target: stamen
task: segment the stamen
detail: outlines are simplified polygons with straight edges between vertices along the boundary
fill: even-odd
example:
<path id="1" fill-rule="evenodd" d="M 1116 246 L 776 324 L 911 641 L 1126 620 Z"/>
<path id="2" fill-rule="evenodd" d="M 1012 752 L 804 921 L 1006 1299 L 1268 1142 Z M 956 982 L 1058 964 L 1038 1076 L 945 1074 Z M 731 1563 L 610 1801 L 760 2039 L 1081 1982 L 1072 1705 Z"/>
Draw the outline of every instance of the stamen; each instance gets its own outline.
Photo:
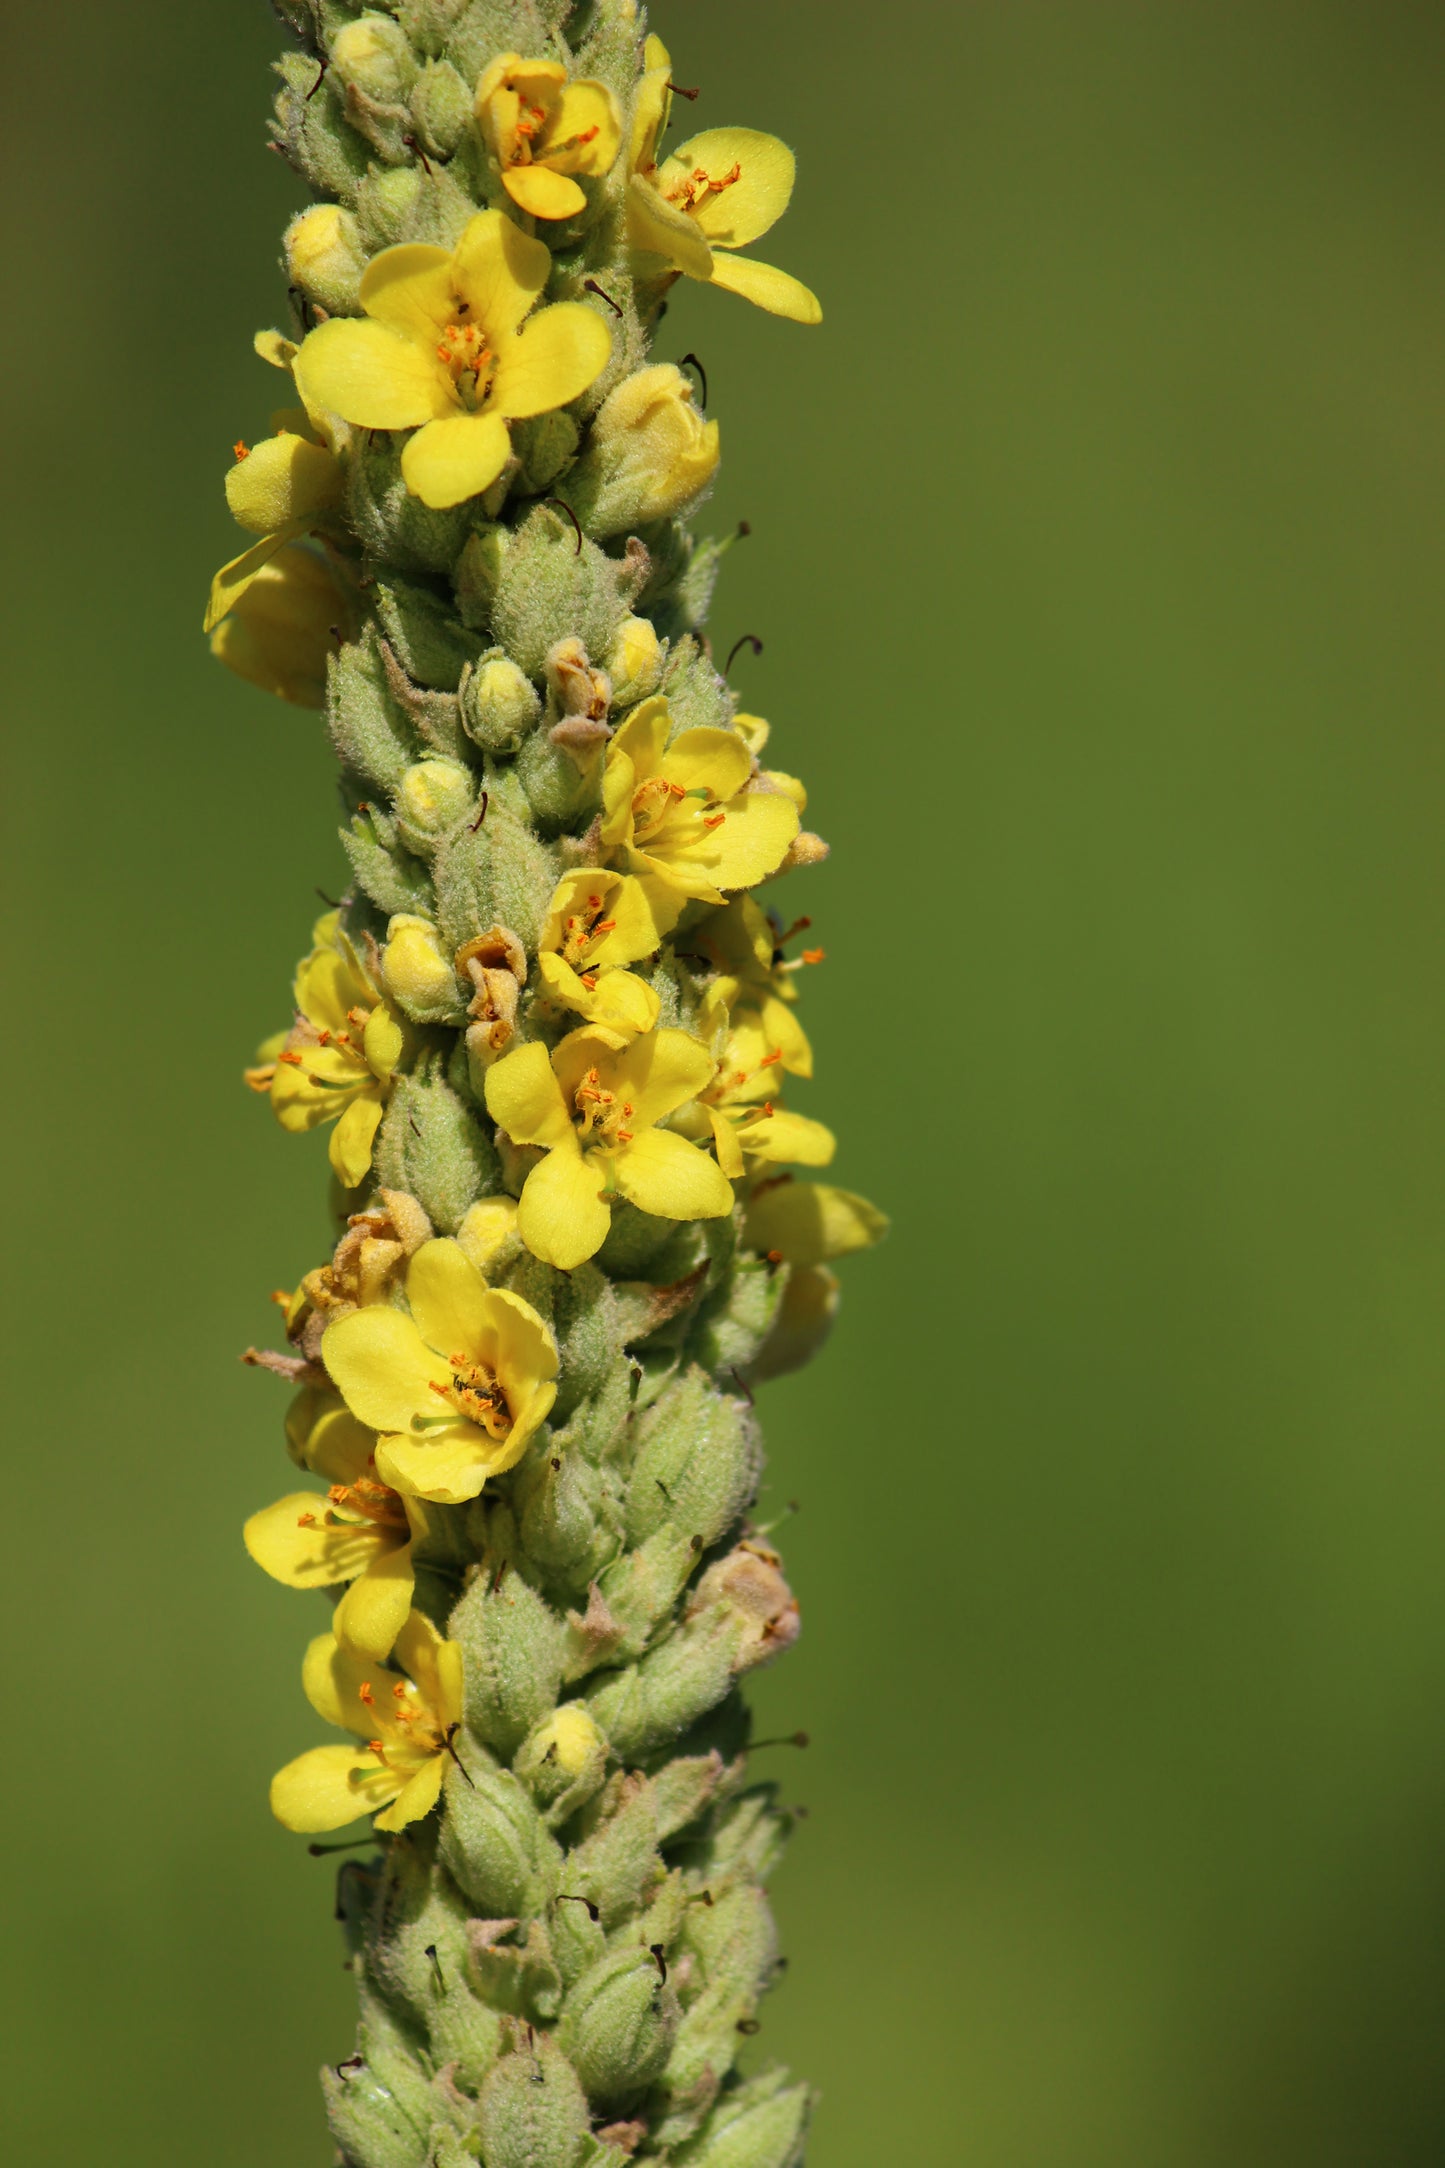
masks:
<path id="1" fill-rule="evenodd" d="M 249 455 L 249 447 L 241 440 L 237 440 L 233 447 L 233 455 L 238 462 L 245 460 Z"/>

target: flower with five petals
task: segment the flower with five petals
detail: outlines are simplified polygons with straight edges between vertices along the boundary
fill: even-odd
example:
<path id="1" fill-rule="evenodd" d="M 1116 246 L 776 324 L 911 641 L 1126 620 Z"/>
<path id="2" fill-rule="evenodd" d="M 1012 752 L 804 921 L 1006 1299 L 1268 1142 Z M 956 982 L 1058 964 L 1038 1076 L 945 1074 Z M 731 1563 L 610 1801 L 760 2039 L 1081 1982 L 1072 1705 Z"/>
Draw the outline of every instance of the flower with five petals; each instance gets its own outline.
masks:
<path id="1" fill-rule="evenodd" d="M 414 431 L 402 454 L 402 473 L 409 491 L 430 507 L 447 508 L 488 489 L 502 475 L 510 456 L 509 422 L 564 407 L 588 388 L 608 363 L 612 339 L 600 315 L 586 303 L 564 302 L 531 313 L 548 280 L 552 259 L 548 247 L 494 209 L 470 219 L 453 250 L 407 242 L 374 256 L 360 283 L 363 318 L 333 317 L 310 332 L 294 358 L 296 382 L 308 409 L 332 410 L 357 427 Z"/>
<path id="2" fill-rule="evenodd" d="M 423 1614 L 411 1612 L 396 1639 L 392 1658 L 398 1669 L 383 1669 L 326 1632 L 311 1642 L 303 1664 L 303 1688 L 314 1709 L 327 1721 L 354 1734 L 364 1746 L 326 1745 L 302 1754 L 276 1774 L 270 1792 L 272 1810 L 285 1827 L 300 1833 L 321 1833 L 341 1828 L 365 1814 L 374 1814 L 378 1831 L 394 1832 L 425 1816 L 435 1806 L 463 1712 L 463 1668 L 461 1647 L 443 1638 Z"/>
<path id="3" fill-rule="evenodd" d="M 575 176 L 601 177 L 612 168 L 621 145 L 621 122 L 616 100 L 605 84 L 588 78 L 570 82 L 562 63 L 507 53 L 496 57 L 478 81 L 473 105 L 480 130 L 500 170 L 503 187 L 514 202 L 527 214 L 550 222 L 573 217 L 586 208 L 587 199 Z"/>
<path id="4" fill-rule="evenodd" d="M 660 936 L 671 929 L 689 899 L 722 905 L 725 891 L 749 888 L 777 870 L 800 828 L 798 809 L 791 799 L 754 772 L 753 758 L 739 734 L 711 727 L 686 729 L 670 742 L 671 718 L 666 699 L 657 695 L 635 709 L 607 746 L 601 838 L 612 860 L 623 864 L 641 883 Z"/>
<path id="5" fill-rule="evenodd" d="M 529 1172 L 519 1202 L 518 1231 L 532 1254 L 562 1270 L 571 1270 L 595 1254 L 608 1236 L 613 1203 L 626 1199 L 648 1213 L 679 1220 L 720 1217 L 733 1209 L 732 1187 L 711 1158 L 684 1137 L 656 1126 L 708 1086 L 716 1064 L 692 1035 L 675 1029 L 655 1030 L 632 1040 L 599 1026 L 587 1026 L 567 1035 L 551 1054 L 535 1040 L 511 1052 L 486 1073 L 486 1101 L 494 1121 L 518 1144 L 541 1146 L 547 1155 Z"/>
<path id="6" fill-rule="evenodd" d="M 405 1283 L 410 1315 L 390 1305 L 366 1306 L 328 1327 L 322 1342 L 323 1362 L 355 1416 L 380 1433 L 375 1464 L 382 1480 L 406 1496 L 456 1504 L 478 1496 L 489 1478 L 514 1466 L 551 1410 L 556 1394 L 559 1355 L 551 1331 L 530 1304 L 507 1290 L 490 1288 L 455 1240 L 439 1239 L 423 1244 L 411 1260 Z"/>
<path id="7" fill-rule="evenodd" d="M 821 321 L 821 306 L 807 286 L 779 269 L 734 252 L 769 231 L 789 205 L 795 174 L 794 154 L 776 136 L 735 126 L 708 130 L 688 140 L 659 163 L 660 142 L 671 112 L 671 61 L 660 39 L 650 36 L 645 49 L 647 66 L 634 107 L 627 206 L 629 239 L 645 274 L 650 266 L 734 291 L 767 311 L 807 325 Z"/>

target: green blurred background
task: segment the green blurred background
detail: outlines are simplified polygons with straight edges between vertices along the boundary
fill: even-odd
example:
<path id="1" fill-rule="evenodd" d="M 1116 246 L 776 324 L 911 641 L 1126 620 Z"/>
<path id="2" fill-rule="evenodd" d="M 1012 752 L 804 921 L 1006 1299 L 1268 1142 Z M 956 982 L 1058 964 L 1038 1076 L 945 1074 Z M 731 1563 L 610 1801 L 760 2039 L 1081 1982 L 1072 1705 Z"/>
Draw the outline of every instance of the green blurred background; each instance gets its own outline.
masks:
<path id="1" fill-rule="evenodd" d="M 659 5 L 699 125 L 746 119 L 798 145 L 803 185 L 772 254 L 825 296 L 821 332 L 774 323 L 722 294 L 684 293 L 658 351 L 703 356 L 727 459 L 708 525 L 754 527 L 728 561 L 713 632 L 765 639 L 734 671 L 835 853 L 793 890 L 830 954 L 807 988 L 822 1074 L 805 1103 L 843 1134 L 839 1174 L 896 1215 L 890 1246 L 849 1266 L 844 1328 L 817 1370 L 768 1392 L 774 1499 L 803 1502 L 785 1537 L 808 1633 L 759 1691 L 768 1729 L 807 1725 L 815 1745 L 774 1761 L 812 1815 L 776 1888 L 793 1965 L 758 2042 L 822 2084 L 817 2167 L 1434 2167 L 1445 2147 L 1445 1462 L 1441 1447 L 1442 484 L 1445 480 L 1445 18 L 1424 5 L 914 0 Z M 49 2167 L 319 2168 L 328 2157 L 313 2069 L 348 2050 L 351 1995 L 330 1915 L 331 1872 L 267 1817 L 268 1774 L 316 1735 L 296 1674 L 313 1613 L 245 1561 L 240 1518 L 285 1487 L 280 1387 L 234 1360 L 323 1242 L 321 1151 L 281 1137 L 237 1077 L 257 1038 L 285 1020 L 287 973 L 341 860 L 320 725 L 227 678 L 197 631 L 208 574 L 234 546 L 219 487 L 233 437 L 260 434 L 275 390 L 249 339 L 279 314 L 276 236 L 297 192 L 262 138 L 276 28 L 260 0 L 9 3 L 9 333 L 0 354 L 9 715 L 7 1278 L 10 1284 L 5 2079 L 10 2158 Z"/>

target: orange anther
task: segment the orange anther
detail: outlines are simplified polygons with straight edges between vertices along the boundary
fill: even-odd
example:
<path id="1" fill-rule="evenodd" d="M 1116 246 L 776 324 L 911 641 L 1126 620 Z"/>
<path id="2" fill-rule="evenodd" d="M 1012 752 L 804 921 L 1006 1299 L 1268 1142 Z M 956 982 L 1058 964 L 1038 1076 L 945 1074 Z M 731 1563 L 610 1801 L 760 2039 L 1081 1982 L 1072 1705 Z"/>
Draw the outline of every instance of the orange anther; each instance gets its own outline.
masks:
<path id="1" fill-rule="evenodd" d="M 281 1063 L 291 1066 L 301 1067 L 303 1064 L 301 1055 L 293 1051 L 282 1051 L 277 1058 Z"/>
<path id="2" fill-rule="evenodd" d="M 269 1299 L 280 1308 L 285 1309 L 289 1308 L 292 1299 L 290 1293 L 283 1289 L 275 1289 L 270 1292 Z"/>
<path id="3" fill-rule="evenodd" d="M 249 455 L 249 447 L 241 440 L 237 440 L 233 446 L 233 455 L 238 462 L 246 459 Z"/>
<path id="4" fill-rule="evenodd" d="M 725 812 L 720 812 L 713 816 L 704 818 L 703 825 L 709 830 L 713 830 L 724 822 L 726 816 Z"/>
<path id="5" fill-rule="evenodd" d="M 360 1701 L 369 1708 L 374 1705 L 374 1692 L 369 1681 L 363 1681 L 358 1689 Z"/>
<path id="6" fill-rule="evenodd" d="M 392 1691 L 394 1696 L 398 1698 L 403 1698 L 407 1692 L 407 1688 L 405 1682 L 398 1681 L 393 1687 Z"/>
<path id="7" fill-rule="evenodd" d="M 298 1528 L 309 1528 L 316 1526 L 316 1515 L 309 1511 L 298 1516 L 297 1523 Z"/>
<path id="8" fill-rule="evenodd" d="M 783 1253 L 776 1249 L 772 1249 L 765 1253 L 766 1261 L 773 1266 L 780 1266 L 784 1261 Z"/>
<path id="9" fill-rule="evenodd" d="M 768 1054 L 759 1065 L 760 1069 L 779 1064 L 782 1060 L 781 1049 L 776 1049 Z"/>
<path id="10" fill-rule="evenodd" d="M 825 959 L 826 951 L 822 947 L 802 951 L 802 961 L 808 965 L 820 964 Z"/>
<path id="11" fill-rule="evenodd" d="M 378 1739 L 373 1739 L 367 1743 L 368 1751 L 376 1755 L 385 1766 L 386 1758 L 384 1742 Z"/>

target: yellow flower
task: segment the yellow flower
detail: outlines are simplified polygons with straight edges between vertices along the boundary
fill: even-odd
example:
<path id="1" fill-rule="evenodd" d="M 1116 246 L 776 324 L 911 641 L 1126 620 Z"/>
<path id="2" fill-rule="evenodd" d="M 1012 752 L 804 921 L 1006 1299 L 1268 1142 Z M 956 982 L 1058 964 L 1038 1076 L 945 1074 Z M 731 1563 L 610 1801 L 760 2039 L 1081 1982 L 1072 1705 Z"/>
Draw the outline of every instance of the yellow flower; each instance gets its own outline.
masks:
<path id="1" fill-rule="evenodd" d="M 428 1532 L 423 1507 L 380 1482 L 374 1470 L 375 1437 L 355 1424 L 326 1426 L 308 1451 L 308 1465 L 330 1482 L 325 1499 L 312 1492 L 292 1493 L 250 1517 L 242 1533 L 250 1556 L 272 1577 L 292 1589 L 315 1590 L 350 1583 L 334 1613 L 333 1630 L 340 1642 L 380 1662 L 387 1656 L 411 1609 L 413 1593 L 412 1542 Z"/>
<path id="2" fill-rule="evenodd" d="M 722 910 L 709 915 L 688 937 L 688 946 L 714 965 L 720 974 L 713 990 L 728 1008 L 734 1029 L 753 1031 L 778 1056 L 781 1067 L 789 1074 L 809 1079 L 813 1072 L 812 1048 L 795 1015 L 797 971 L 805 964 L 822 960 L 822 950 L 805 951 L 801 960 L 784 959 L 784 942 L 811 922 L 804 918 L 786 932 L 747 895 L 738 895 Z"/>
<path id="3" fill-rule="evenodd" d="M 721 1041 L 717 1073 L 693 1106 L 680 1115 L 676 1126 L 697 1138 L 711 1134 L 720 1168 L 732 1181 L 743 1177 L 748 1160 L 820 1167 L 830 1164 L 836 1149 L 836 1138 L 823 1124 L 774 1103 L 781 1083 L 782 1053 L 778 1047 L 769 1045 L 756 1012 L 731 1020 L 718 988 L 714 985 L 703 1008 L 703 1031 L 712 1025 Z"/>
<path id="4" fill-rule="evenodd" d="M 365 1814 L 375 1814 L 378 1831 L 395 1832 L 429 1813 L 440 1797 L 445 1765 L 463 1716 L 463 1664 L 460 1646 L 444 1639 L 422 1614 L 412 1611 L 397 1637 L 393 1657 L 400 1670 L 384 1669 L 342 1645 L 332 1633 L 312 1641 L 303 1664 L 303 1689 L 318 1715 L 367 1743 L 362 1749 L 337 1744 L 313 1749 L 290 1762 L 272 1781 L 270 1799 L 276 1818 L 294 1832 L 313 1834 L 341 1828 Z"/>
<path id="5" fill-rule="evenodd" d="M 549 1059 L 545 1046 L 533 1041 L 508 1054 L 487 1073 L 486 1098 L 490 1115 L 515 1143 L 541 1146 L 547 1155 L 527 1176 L 519 1204 L 519 1232 L 534 1256 L 568 1271 L 596 1253 L 608 1236 L 612 1203 L 625 1198 L 650 1214 L 680 1220 L 723 1216 L 733 1208 L 733 1190 L 712 1159 L 685 1138 L 655 1126 L 706 1087 L 716 1066 L 699 1042 L 683 1031 L 663 1029 L 632 1040 L 598 1026 L 586 1026 L 564 1037 Z"/>
<path id="6" fill-rule="evenodd" d="M 273 434 L 252 448 L 238 442 L 225 485 L 228 505 L 239 525 L 263 538 L 220 569 L 213 580 L 202 630 L 208 633 L 236 606 L 271 562 L 291 544 L 326 527 L 331 515 L 340 508 L 346 475 L 339 453 L 347 433 L 322 413 L 305 405 L 272 414 Z M 289 372 L 296 351 L 279 345 L 265 357 Z"/>
<path id="7" fill-rule="evenodd" d="M 724 892 L 751 887 L 778 869 L 800 827 L 793 801 L 754 778 L 752 758 L 740 736 L 708 726 L 686 730 L 668 744 L 672 716 L 660 695 L 639 705 L 607 746 L 602 837 L 612 859 L 624 863 L 642 884 L 659 936 L 672 928 L 689 898 L 722 905 Z"/>
<path id="8" fill-rule="evenodd" d="M 229 602 L 227 611 L 211 628 L 210 651 L 241 678 L 293 704 L 318 710 L 325 704 L 328 660 L 352 626 L 354 607 L 326 556 L 304 544 L 286 544 L 255 570 Z"/>
<path id="9" fill-rule="evenodd" d="M 773 1260 L 806 1267 L 822 1265 L 882 1241 L 888 1230 L 888 1218 L 863 1197 L 830 1185 L 796 1181 L 785 1175 L 760 1184 L 749 1200 L 744 1223 L 744 1240 L 750 1247 Z"/>
<path id="10" fill-rule="evenodd" d="M 539 973 L 547 993 L 592 1021 L 629 1035 L 651 1031 L 658 1021 L 659 999 L 654 991 L 624 967 L 654 952 L 659 938 L 644 890 L 634 877 L 603 869 L 581 869 L 565 874 L 554 893 L 538 944 Z"/>
<path id="11" fill-rule="evenodd" d="M 822 309 L 811 291 L 787 273 L 733 252 L 767 232 L 788 207 L 796 166 L 792 152 L 776 137 L 751 129 L 726 127 L 703 131 L 658 163 L 659 144 L 671 111 L 670 59 L 659 38 L 649 37 L 646 48 L 647 67 L 634 109 L 628 191 L 628 230 L 633 249 L 673 272 L 734 291 L 770 312 L 807 325 L 821 321 Z"/>
<path id="12" fill-rule="evenodd" d="M 585 303 L 562 303 L 538 311 L 522 328 L 551 271 L 551 251 L 496 210 L 472 217 L 452 252 L 419 243 L 387 248 L 371 260 L 360 285 L 363 319 L 334 317 L 308 334 L 294 362 L 297 384 L 308 408 L 330 409 L 360 428 L 415 429 L 403 452 L 402 470 L 408 489 L 430 507 L 449 507 L 488 489 L 501 476 L 510 455 L 509 420 L 534 416 L 567 404 L 587 389 L 608 362 L 612 342 L 600 315 Z"/>
<path id="13" fill-rule="evenodd" d="M 587 199 L 573 175 L 603 176 L 612 168 L 621 145 L 621 120 L 615 97 L 602 83 L 588 78 L 569 83 L 564 65 L 544 59 L 527 61 L 514 52 L 495 59 L 480 78 L 475 95 L 475 114 L 485 141 L 500 169 L 503 186 L 513 201 L 528 215 L 551 221 L 572 217 L 586 208 Z"/>
<path id="14" fill-rule="evenodd" d="M 530 1304 L 506 1290 L 490 1289 L 455 1240 L 434 1240 L 423 1245 L 411 1261 L 405 1287 L 411 1315 L 386 1305 L 359 1310 L 326 1330 L 322 1359 L 356 1417 L 380 1433 L 375 1462 L 383 1480 L 407 1496 L 458 1504 L 479 1495 L 489 1477 L 515 1466 L 555 1402 L 558 1353 L 551 1332 Z"/>
<path id="15" fill-rule="evenodd" d="M 370 1169 L 374 1136 L 405 1044 L 401 1025 L 339 925 L 339 912 L 332 911 L 316 921 L 313 951 L 300 963 L 294 985 L 295 1024 L 272 1060 L 246 1073 L 251 1088 L 269 1093 L 273 1111 L 284 1130 L 299 1134 L 331 1120 L 337 1123 L 328 1147 L 331 1165 L 344 1186 L 356 1188 Z"/>

